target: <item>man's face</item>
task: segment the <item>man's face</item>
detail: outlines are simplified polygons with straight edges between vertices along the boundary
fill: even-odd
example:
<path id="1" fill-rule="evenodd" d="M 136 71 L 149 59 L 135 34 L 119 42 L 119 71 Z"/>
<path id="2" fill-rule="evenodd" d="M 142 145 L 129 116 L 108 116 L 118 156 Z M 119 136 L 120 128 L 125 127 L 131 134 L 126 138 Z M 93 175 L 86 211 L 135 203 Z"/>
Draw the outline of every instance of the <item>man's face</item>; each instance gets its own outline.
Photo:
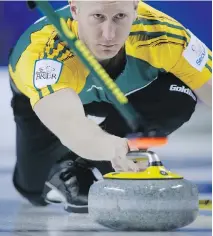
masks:
<path id="1" fill-rule="evenodd" d="M 136 6 L 134 0 L 126 1 L 109 1 L 111 0 L 103 1 L 79 1 L 77 5 L 77 11 L 75 17 L 78 22 L 79 38 L 85 43 L 88 48 L 98 60 L 104 60 L 109 59 L 115 56 L 124 44 L 124 43 L 128 36 L 133 22 L 135 19 Z"/>

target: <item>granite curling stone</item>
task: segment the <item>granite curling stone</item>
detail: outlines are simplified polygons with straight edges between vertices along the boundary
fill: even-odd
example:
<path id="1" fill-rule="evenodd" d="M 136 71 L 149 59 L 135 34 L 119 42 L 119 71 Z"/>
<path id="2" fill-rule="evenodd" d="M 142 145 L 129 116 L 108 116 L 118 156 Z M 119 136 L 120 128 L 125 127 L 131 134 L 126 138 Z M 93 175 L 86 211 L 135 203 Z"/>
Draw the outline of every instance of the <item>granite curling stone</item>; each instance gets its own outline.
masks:
<path id="1" fill-rule="evenodd" d="M 144 171 L 135 173 L 131 172 L 119 172 L 110 173 L 104 176 L 103 180 L 98 181 L 91 186 L 89 193 L 88 204 L 89 216 L 96 222 L 102 225 L 116 230 L 135 231 L 165 231 L 174 230 L 185 226 L 193 222 L 197 217 L 199 209 L 199 203 L 198 190 L 196 185 L 186 180 L 181 176 L 166 170 L 156 154 L 150 151 L 148 152 L 132 152 L 128 154 L 128 158 L 137 160 L 147 158 L 149 162 L 148 168 Z"/>

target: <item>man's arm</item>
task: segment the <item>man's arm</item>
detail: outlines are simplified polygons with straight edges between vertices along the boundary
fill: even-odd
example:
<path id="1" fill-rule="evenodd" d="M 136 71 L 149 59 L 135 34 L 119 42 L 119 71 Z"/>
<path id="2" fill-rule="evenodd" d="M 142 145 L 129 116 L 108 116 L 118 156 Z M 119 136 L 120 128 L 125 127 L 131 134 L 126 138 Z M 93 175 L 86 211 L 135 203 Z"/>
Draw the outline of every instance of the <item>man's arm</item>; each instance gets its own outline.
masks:
<path id="1" fill-rule="evenodd" d="M 43 98 L 36 103 L 34 107 L 34 111 L 47 128 L 48 128 L 59 138 L 61 142 L 71 150 L 80 156 L 87 159 L 96 160 L 111 160 L 117 157 L 124 157 L 128 151 L 127 139 L 111 135 L 105 132 L 96 124 L 85 116 L 83 106 L 78 95 L 71 89 L 67 88 L 58 91 Z"/>
<path id="2" fill-rule="evenodd" d="M 72 151 L 79 155 L 80 157 L 92 160 L 116 160 L 123 170 L 138 170 L 137 165 L 133 162 L 127 160 L 126 155 L 128 149 L 127 140 L 104 132 L 97 124 L 87 118 L 84 113 L 84 108 L 78 95 L 82 90 L 85 85 L 89 71 L 85 69 L 84 65 L 70 52 L 66 51 L 62 61 L 58 58 L 61 52 L 61 44 L 58 51 L 54 49 L 55 55 L 46 55 L 49 57 L 42 58 L 42 50 L 46 48 L 46 36 L 42 42 L 42 38 L 39 34 L 31 45 L 22 54 L 18 61 L 15 71 L 9 66 L 10 73 L 15 80 L 19 82 L 19 87 L 24 94 L 29 97 L 31 105 L 38 117 L 44 125 L 58 137 L 62 144 Z"/>
<path id="3" fill-rule="evenodd" d="M 201 87 L 202 88 L 196 89 L 194 91 L 196 95 L 197 95 L 198 99 L 206 105 L 210 107 L 212 107 L 212 79 L 211 79 L 206 83 Z"/>

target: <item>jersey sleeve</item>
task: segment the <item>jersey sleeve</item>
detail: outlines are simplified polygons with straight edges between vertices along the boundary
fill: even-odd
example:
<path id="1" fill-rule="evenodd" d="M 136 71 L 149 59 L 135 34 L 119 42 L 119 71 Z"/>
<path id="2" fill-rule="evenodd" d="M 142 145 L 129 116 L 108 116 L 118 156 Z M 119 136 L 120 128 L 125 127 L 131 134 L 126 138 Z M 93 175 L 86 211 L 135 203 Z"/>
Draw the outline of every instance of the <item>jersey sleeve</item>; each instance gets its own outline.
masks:
<path id="1" fill-rule="evenodd" d="M 64 60 L 53 58 L 44 57 L 38 58 L 38 54 L 31 51 L 25 51 L 21 57 L 17 65 L 15 74 L 18 79 L 16 79 L 16 83 L 21 89 L 30 99 L 32 107 L 41 99 L 46 96 L 59 90 L 67 88 L 72 88 L 78 94 L 84 86 L 85 80 L 83 75 L 79 80 L 79 74 L 78 74 L 76 58 L 71 56 Z"/>
<path id="2" fill-rule="evenodd" d="M 134 30 L 137 31 L 142 30 L 138 33 L 142 34 L 148 39 L 139 41 L 134 44 L 138 47 L 135 51 L 136 57 L 146 61 L 154 67 L 162 71 L 172 73 L 186 84 L 192 89 L 198 89 L 211 78 L 212 70 L 212 54 L 205 44 L 198 39 L 195 35 L 188 30 L 180 23 L 174 19 L 158 11 L 148 8 L 148 10 L 144 12 L 142 16 L 143 22 L 142 26 L 134 25 Z"/>
<path id="3" fill-rule="evenodd" d="M 201 87 L 211 78 L 212 74 L 212 56 L 211 52 L 204 43 L 201 42 L 196 36 L 189 32 L 190 36 L 189 40 L 185 47 L 176 47 L 174 50 L 175 54 L 171 53 L 171 61 L 174 54 L 175 56 L 173 59 L 173 66 L 168 70 L 176 76 L 186 84 L 193 90 L 197 89 Z"/>

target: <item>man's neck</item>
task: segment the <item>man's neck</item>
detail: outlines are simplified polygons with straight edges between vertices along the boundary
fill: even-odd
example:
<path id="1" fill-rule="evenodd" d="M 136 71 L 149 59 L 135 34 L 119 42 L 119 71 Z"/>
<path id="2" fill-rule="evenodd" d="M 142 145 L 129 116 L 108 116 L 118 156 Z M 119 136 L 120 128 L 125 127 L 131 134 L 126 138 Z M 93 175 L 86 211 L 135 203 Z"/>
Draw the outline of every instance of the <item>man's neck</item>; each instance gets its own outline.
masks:
<path id="1" fill-rule="evenodd" d="M 105 67 L 110 63 L 113 58 L 109 58 L 111 59 L 102 60 L 98 60 L 99 63 L 104 67 Z"/>
<path id="2" fill-rule="evenodd" d="M 117 65 L 121 63 L 125 60 L 125 50 L 123 46 L 118 53 L 112 58 L 104 60 L 100 60 L 99 63 L 104 67 L 108 67 L 108 65 L 112 65 L 112 64 L 116 66 Z"/>
<path id="3" fill-rule="evenodd" d="M 101 62 L 100 63 L 113 80 L 116 80 L 119 75 L 124 71 L 126 64 L 126 59 L 125 48 L 123 47 L 115 57 L 111 58 L 112 59 L 105 60 Z"/>

